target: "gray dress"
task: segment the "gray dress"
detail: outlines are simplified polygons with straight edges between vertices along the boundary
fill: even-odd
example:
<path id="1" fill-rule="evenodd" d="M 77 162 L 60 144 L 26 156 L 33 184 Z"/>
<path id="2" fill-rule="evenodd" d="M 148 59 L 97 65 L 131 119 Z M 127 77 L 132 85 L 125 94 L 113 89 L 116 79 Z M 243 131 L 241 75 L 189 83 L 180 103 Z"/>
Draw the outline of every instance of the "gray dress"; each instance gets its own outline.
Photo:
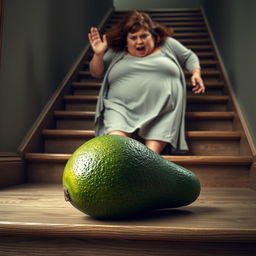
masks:
<path id="1" fill-rule="evenodd" d="M 167 38 L 166 42 L 160 47 L 161 54 L 151 55 L 142 58 L 127 56 L 125 52 L 115 52 L 110 49 L 106 53 L 104 57 L 105 73 L 96 108 L 95 123 L 95 132 L 96 136 L 101 136 L 112 130 L 121 130 L 129 132 L 139 129 L 139 134 L 144 138 L 165 141 L 171 144 L 174 151 L 183 152 L 189 150 L 185 138 L 185 121 L 186 99 L 186 83 L 183 68 L 191 72 L 193 68 L 200 68 L 198 57 L 189 49 L 185 47 L 173 38 Z"/>
<path id="2" fill-rule="evenodd" d="M 141 137 L 148 140 L 158 140 L 168 142 L 174 147 L 176 147 L 176 139 L 179 131 L 175 129 L 175 120 L 181 116 L 182 102 L 182 86 L 180 82 L 180 71 L 175 63 L 163 53 L 150 55 L 142 58 L 141 57 L 125 56 L 118 64 L 113 67 L 109 74 L 108 79 L 110 86 L 107 96 L 104 100 L 105 109 L 104 114 L 104 121 L 105 133 L 115 130 L 119 130 L 131 133 L 138 129 Z"/>

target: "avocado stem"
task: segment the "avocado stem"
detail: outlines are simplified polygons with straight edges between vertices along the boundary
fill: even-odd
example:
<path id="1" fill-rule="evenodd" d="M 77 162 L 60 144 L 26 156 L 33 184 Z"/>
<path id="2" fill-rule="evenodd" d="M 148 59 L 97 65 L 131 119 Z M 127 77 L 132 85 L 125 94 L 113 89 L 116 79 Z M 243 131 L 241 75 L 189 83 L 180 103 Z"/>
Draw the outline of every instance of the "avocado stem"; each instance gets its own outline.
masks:
<path id="1" fill-rule="evenodd" d="M 70 203 L 71 199 L 67 188 L 64 187 L 64 195 L 65 201 L 69 201 Z"/>

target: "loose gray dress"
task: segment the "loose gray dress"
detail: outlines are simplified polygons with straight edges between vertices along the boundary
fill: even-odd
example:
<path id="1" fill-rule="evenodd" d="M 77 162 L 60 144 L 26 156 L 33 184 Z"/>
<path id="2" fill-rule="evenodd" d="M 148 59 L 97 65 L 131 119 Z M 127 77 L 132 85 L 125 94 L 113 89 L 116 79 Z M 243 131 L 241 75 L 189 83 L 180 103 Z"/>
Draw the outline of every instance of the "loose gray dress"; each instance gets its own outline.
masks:
<path id="1" fill-rule="evenodd" d="M 168 38 L 163 46 L 160 47 L 161 53 L 142 57 L 127 56 L 124 52 L 117 53 L 110 50 L 105 54 L 104 59 L 106 71 L 97 106 L 96 113 L 96 136 L 104 135 L 113 130 L 119 130 L 131 133 L 139 128 L 139 134 L 143 139 L 160 140 L 170 143 L 174 150 L 183 151 L 187 151 L 188 149 L 185 139 L 185 127 L 184 123 L 186 100 L 186 88 L 184 75 L 182 69 L 185 68 L 190 71 L 194 68 L 200 68 L 199 62 L 197 57 L 193 52 L 182 45 L 176 40 L 172 38 Z"/>

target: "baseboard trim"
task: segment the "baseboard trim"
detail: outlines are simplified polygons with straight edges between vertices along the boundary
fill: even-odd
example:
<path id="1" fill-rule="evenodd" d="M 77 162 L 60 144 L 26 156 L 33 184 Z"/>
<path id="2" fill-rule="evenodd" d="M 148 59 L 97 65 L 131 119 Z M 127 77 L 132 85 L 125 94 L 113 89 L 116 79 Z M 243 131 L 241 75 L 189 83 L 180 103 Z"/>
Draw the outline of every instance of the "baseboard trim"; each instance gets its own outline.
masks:
<path id="1" fill-rule="evenodd" d="M 25 167 L 24 162 L 21 156 L 15 153 L 11 154 L 7 153 L 9 154 L 0 154 L 0 188 L 21 184 L 25 182 L 25 176 L 26 178 L 25 171 Z"/>

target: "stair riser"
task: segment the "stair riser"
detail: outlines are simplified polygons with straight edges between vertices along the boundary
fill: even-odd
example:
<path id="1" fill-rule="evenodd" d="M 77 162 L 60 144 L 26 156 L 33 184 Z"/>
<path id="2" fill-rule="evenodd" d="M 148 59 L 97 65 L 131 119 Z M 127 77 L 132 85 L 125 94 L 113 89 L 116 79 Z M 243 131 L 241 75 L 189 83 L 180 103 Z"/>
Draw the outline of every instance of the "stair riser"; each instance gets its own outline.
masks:
<path id="1" fill-rule="evenodd" d="M 92 89 L 89 88 L 87 89 L 74 89 L 73 92 L 74 95 L 95 95 L 95 96 L 99 95 L 99 93 L 100 87 Z M 206 85 L 206 90 L 205 95 L 224 95 L 223 89 L 221 88 L 213 89 L 209 88 L 208 89 Z M 188 88 L 187 93 L 187 95 L 193 95 L 195 94 L 191 91 L 192 89 L 193 88 Z"/>
<path id="2" fill-rule="evenodd" d="M 95 95 L 95 96 L 99 95 L 100 88 L 97 88 L 93 89 L 74 89 L 73 92 L 74 95 Z"/>
<path id="3" fill-rule="evenodd" d="M 186 125 L 186 129 L 189 131 L 221 131 L 219 130 L 226 131 L 231 131 L 232 129 L 233 124 L 231 120 L 201 120 L 187 119 Z M 79 130 L 93 130 L 94 128 L 94 118 L 87 119 L 81 120 L 72 119 L 68 120 L 57 120 L 56 124 L 56 128 L 58 129 Z"/>
<path id="4" fill-rule="evenodd" d="M 211 61 L 216 59 L 215 53 L 211 51 L 207 51 L 205 52 L 201 52 L 201 54 L 198 54 L 197 58 L 198 57 L 200 61 Z M 210 42 L 184 42 L 183 44 L 189 48 L 191 44 L 192 45 L 195 45 L 200 46 L 200 45 L 204 46 L 206 45 L 210 45 Z M 92 54 L 91 56 L 87 56 L 85 57 L 85 61 L 90 61 L 92 58 Z M 82 78 L 82 76 L 79 77 Z M 92 79 L 92 77 L 89 78 Z M 92 80 L 95 81 L 95 80 L 96 79 Z"/>
<path id="5" fill-rule="evenodd" d="M 223 103 L 215 104 L 208 104 L 192 103 L 188 103 L 187 106 L 186 110 L 189 112 L 206 111 L 204 112 L 224 111 L 228 111 L 228 109 L 227 104 Z"/>
<path id="6" fill-rule="evenodd" d="M 194 172 L 199 178 L 202 186 L 213 187 L 244 187 L 248 186 L 248 177 L 249 171 L 246 166 L 236 166 L 214 165 L 197 166 L 185 165 L 181 165 L 184 167 Z M 34 183 L 61 183 L 62 179 L 63 171 L 66 164 L 62 162 L 58 163 L 44 162 L 32 162 L 28 164 L 28 181 Z"/>
<path id="7" fill-rule="evenodd" d="M 72 119 L 68 120 L 57 120 L 56 124 L 56 128 L 59 129 L 77 130 L 93 130 L 94 128 L 94 118 L 89 118 L 85 120 L 76 120 Z"/>
<path id="8" fill-rule="evenodd" d="M 184 26 L 179 26 L 179 23 L 175 21 L 173 22 L 171 22 L 167 19 L 161 21 L 162 25 L 163 25 L 174 30 L 174 36 L 178 35 L 180 33 L 207 33 L 206 28 L 200 21 L 200 20 L 195 23 L 194 22 L 194 26 L 189 26 L 189 24 L 185 23 L 184 25 L 184 22 L 190 22 L 188 21 L 182 21 L 183 25 Z M 106 26 L 104 31 L 108 30 L 113 27 L 114 24 L 118 22 L 116 22 L 111 25 Z M 193 22 L 195 21 L 190 21 Z"/>
<path id="9" fill-rule="evenodd" d="M 215 64 L 210 64 L 212 63 L 207 64 L 203 64 L 201 63 L 200 65 L 202 69 L 202 70 L 207 69 L 213 69 L 217 68 L 217 65 Z M 195 52 L 195 53 L 200 52 L 209 52 L 211 49 L 209 45 L 209 48 L 200 48 L 196 49 L 196 50 L 192 48 L 191 50 Z M 83 69 L 84 70 L 89 70 L 89 66 L 88 64 L 84 64 Z M 192 47 L 187 47 L 190 48 Z"/>
<path id="10" fill-rule="evenodd" d="M 206 73 L 208 74 L 203 74 L 202 77 L 204 79 L 218 79 L 220 78 L 220 74 L 216 73 L 217 74 Z M 86 79 L 86 82 L 88 79 L 92 79 L 92 75 L 91 77 L 90 73 L 80 73 L 79 75 L 80 79 Z M 208 58 L 210 57 L 206 56 L 199 56 L 199 58 L 203 59 Z M 185 75 L 188 80 L 191 76 L 190 74 L 189 74 L 187 74 Z"/>
<path id="11" fill-rule="evenodd" d="M 187 107 L 187 111 L 210 111 L 228 111 L 228 108 L 226 104 L 225 103 L 215 104 L 210 104 L 212 103 L 207 104 L 193 103 L 188 103 Z M 67 102 L 65 110 L 80 111 L 95 111 L 96 107 L 96 102 L 92 102 L 88 103 L 78 103 L 80 104 L 68 103 Z"/>
<path id="12" fill-rule="evenodd" d="M 224 156 L 239 155 L 239 141 L 230 141 L 210 140 L 193 140 L 187 141 L 190 149 L 190 154 L 195 155 L 210 155 L 208 156 L 215 155 L 222 155 Z M 86 136 L 83 138 L 56 138 L 52 139 L 48 138 L 45 138 L 45 153 L 72 153 L 80 146 L 87 141 L 93 138 L 93 136 Z"/>
<path id="13" fill-rule="evenodd" d="M 96 109 L 96 102 L 92 102 L 85 104 L 86 103 L 82 104 L 84 103 L 76 104 L 70 103 L 69 105 L 69 103 L 65 105 L 65 109 L 67 110 L 78 111 L 95 111 Z"/>
<path id="14" fill-rule="evenodd" d="M 187 13 L 179 15 L 168 14 L 164 15 L 153 14 L 149 13 L 149 14 L 151 18 L 154 22 L 170 22 L 171 25 L 174 22 L 194 22 L 199 20 L 199 21 L 203 22 L 203 18 L 202 17 L 199 13 L 197 14 L 189 15 L 191 14 Z M 111 18 L 111 20 L 107 23 L 110 24 L 114 24 L 120 22 L 120 21 L 123 17 L 124 13 L 123 15 L 119 15 Z"/>
<path id="15" fill-rule="evenodd" d="M 223 88 L 217 88 L 211 89 L 213 88 L 207 88 L 207 87 L 206 85 L 206 90 L 204 94 L 204 95 L 208 96 L 206 95 L 213 96 L 220 96 L 225 95 L 225 91 L 224 93 Z M 187 96 L 190 96 L 195 95 L 192 90 L 192 86 L 191 88 L 188 88 L 187 92 Z"/>
<path id="16" fill-rule="evenodd" d="M 198 120 L 188 119 L 186 122 L 186 130 L 191 131 L 232 131 L 233 129 L 233 121 L 231 120 Z"/>

